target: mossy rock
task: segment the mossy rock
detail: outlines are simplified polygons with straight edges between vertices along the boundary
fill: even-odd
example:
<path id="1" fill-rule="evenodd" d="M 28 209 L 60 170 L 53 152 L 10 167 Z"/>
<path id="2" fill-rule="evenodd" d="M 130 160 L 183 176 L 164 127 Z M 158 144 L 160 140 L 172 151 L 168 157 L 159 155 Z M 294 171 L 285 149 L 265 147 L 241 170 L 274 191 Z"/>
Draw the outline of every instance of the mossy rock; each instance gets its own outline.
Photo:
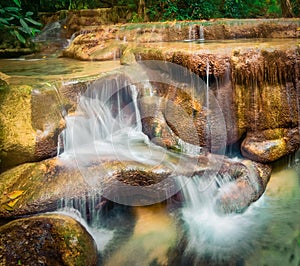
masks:
<path id="1" fill-rule="evenodd" d="M 275 161 L 284 156 L 296 152 L 300 147 L 300 137 L 298 127 L 294 128 L 279 128 L 271 129 L 260 131 L 252 132 L 248 132 L 244 140 L 241 145 L 241 151 L 244 156 L 250 159 L 258 162 L 267 163 Z"/>
<path id="2" fill-rule="evenodd" d="M 36 161 L 54 156 L 56 153 L 58 135 L 62 129 L 63 125 L 61 121 L 60 105 L 55 90 L 46 86 L 44 88 L 36 89 L 28 85 L 14 85 L 7 86 L 5 85 L 0 93 L 0 161 L 0 170 L 4 170 L 25 162 L 29 162 Z"/>
<path id="3" fill-rule="evenodd" d="M 8 223 L 0 227 L 0 265 L 63 265 L 67 266 L 82 265 L 91 266 L 97 264 L 97 250 L 96 245 L 93 239 L 82 225 L 72 218 L 65 215 L 53 214 L 41 215 L 28 218 L 19 219 Z"/>
<path id="4" fill-rule="evenodd" d="M 69 162 L 67 167 L 54 158 L 35 163 L 31 163 L 23 164 L 8 170 L 0 175 L 0 217 L 15 217 L 43 212 L 57 210 L 59 201 L 63 198 L 77 198 L 81 196 L 84 197 L 88 190 L 80 173 L 74 165 Z"/>

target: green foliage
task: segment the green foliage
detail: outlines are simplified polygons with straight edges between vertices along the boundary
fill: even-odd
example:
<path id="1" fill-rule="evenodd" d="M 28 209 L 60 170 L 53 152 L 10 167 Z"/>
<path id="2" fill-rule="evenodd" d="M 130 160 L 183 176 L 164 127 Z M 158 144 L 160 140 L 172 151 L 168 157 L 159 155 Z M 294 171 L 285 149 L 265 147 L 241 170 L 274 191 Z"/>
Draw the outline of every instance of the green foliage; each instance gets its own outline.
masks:
<path id="1" fill-rule="evenodd" d="M 280 0 L 163 0 L 161 1 L 152 1 L 150 5 L 147 6 L 150 19 L 157 19 L 157 17 L 162 20 L 184 20 L 207 19 L 224 17 L 225 18 L 245 18 L 274 17 L 278 17 L 280 14 Z M 299 0 L 291 0 L 298 3 L 293 5 L 299 8 Z"/>
<path id="2" fill-rule="evenodd" d="M 218 5 L 220 0 L 211 1 L 201 0 L 203 1 L 195 0 L 161 0 L 159 5 L 155 4 L 148 7 L 148 11 L 150 19 L 156 15 L 161 14 L 161 20 L 180 20 L 201 19 L 205 19 L 214 18 L 220 16 L 218 9 Z"/>
<path id="3" fill-rule="evenodd" d="M 296 15 L 294 16 L 300 17 L 300 0 L 291 0 L 291 6 L 292 4 L 293 13 Z"/>
<path id="4" fill-rule="evenodd" d="M 34 12 L 28 11 L 24 14 L 22 11 L 21 4 L 20 0 L 13 0 L 15 6 L 5 6 L 5 7 L 0 4 L 0 31 L 8 31 L 12 35 L 16 37 L 21 43 L 26 43 L 27 38 L 33 37 L 36 33 L 40 31 L 39 29 L 42 25 L 38 22 L 31 18 Z"/>

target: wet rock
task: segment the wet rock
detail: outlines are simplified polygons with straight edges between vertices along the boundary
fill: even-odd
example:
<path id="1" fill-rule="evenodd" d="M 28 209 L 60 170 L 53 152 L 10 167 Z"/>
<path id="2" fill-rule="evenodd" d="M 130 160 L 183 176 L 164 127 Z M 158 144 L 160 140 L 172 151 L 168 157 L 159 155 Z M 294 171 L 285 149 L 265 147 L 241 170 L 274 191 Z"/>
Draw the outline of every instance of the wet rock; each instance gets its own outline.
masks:
<path id="1" fill-rule="evenodd" d="M 299 79 L 298 74 L 300 70 L 299 65 L 300 59 L 297 55 L 297 49 L 288 48 L 284 49 L 279 47 L 275 51 L 269 51 L 268 49 L 259 51 L 253 50 L 243 53 L 240 52 L 238 56 L 231 57 L 231 64 L 233 69 L 234 95 L 235 102 L 241 130 L 246 128 L 249 131 L 259 131 L 268 129 L 283 128 L 292 128 L 297 126 L 298 122 L 298 112 L 297 107 L 300 99 L 297 90 Z"/>
<path id="2" fill-rule="evenodd" d="M 297 107 L 300 101 L 299 88 L 299 54 L 296 46 L 284 47 L 279 43 L 276 49 L 261 48 L 244 50 L 234 50 L 231 57 L 220 52 L 204 53 L 191 52 L 178 48 L 173 49 L 158 47 L 154 45 L 148 45 L 135 50 L 136 56 L 144 60 L 162 60 L 172 62 L 185 67 L 204 78 L 208 69 L 210 76 L 217 80 L 210 88 L 217 100 L 225 120 L 227 136 L 227 144 L 234 143 L 246 136 L 242 149 L 243 155 L 250 159 L 265 163 L 270 162 L 296 151 L 300 144 L 296 131 L 299 121 L 299 112 Z M 204 124 L 207 124 L 207 119 L 198 119 L 198 123 L 205 122 L 201 129 L 205 129 Z M 274 147 L 274 151 L 270 153 L 269 146 Z M 191 132 L 189 127 L 185 127 L 187 132 Z M 221 136 L 222 132 L 218 133 L 214 137 Z M 215 127 L 216 132 L 222 127 Z M 179 119 L 182 123 L 185 119 Z M 256 149 L 254 143 L 258 144 Z M 149 132 L 145 133 L 150 136 Z M 207 63 L 209 61 L 209 69 Z M 204 144 L 200 141 L 200 145 Z"/>
<path id="3" fill-rule="evenodd" d="M 262 163 L 274 161 L 288 154 L 295 152 L 300 147 L 300 141 L 298 129 L 299 119 L 299 111 L 297 107 L 300 101 L 299 92 L 299 63 L 300 59 L 295 50 L 288 49 L 284 50 L 279 49 L 274 51 L 264 50 L 259 52 L 252 50 L 232 57 L 232 62 L 234 77 L 234 97 L 236 106 L 238 121 L 238 127 L 240 132 L 246 133 L 246 137 L 242 144 L 241 150 L 243 155 L 248 158 Z"/>
<path id="4" fill-rule="evenodd" d="M 160 182 L 166 186 L 171 182 L 161 182 L 170 176 L 170 169 L 160 166 L 155 167 L 143 165 L 133 162 L 108 161 L 98 160 L 92 161 L 84 168 L 78 168 L 77 164 L 71 160 L 63 160 L 55 158 L 35 163 L 27 163 L 8 170 L 0 175 L 0 217 L 6 218 L 32 214 L 55 210 L 61 207 L 61 200 L 75 199 L 87 201 L 92 198 L 95 198 L 100 192 L 109 199 L 127 197 L 134 199 L 134 194 L 127 194 L 127 188 L 131 188 L 137 186 L 149 186 L 149 190 L 153 191 L 154 197 L 158 193 L 161 188 L 162 192 L 166 187 L 160 186 Z M 97 173 L 97 179 L 92 178 L 90 173 Z M 204 167 L 204 164 L 198 167 Z M 94 186 L 90 186 L 92 182 Z"/>
<path id="5" fill-rule="evenodd" d="M 84 183 L 78 170 L 72 169 L 68 169 L 68 171 L 64 171 L 65 168 L 58 163 L 56 159 L 50 159 L 42 162 L 22 164 L 5 172 L 0 175 L 1 187 L 1 196 L 0 217 L 13 217 L 27 214 L 31 214 L 53 210 L 57 209 L 59 200 L 71 194 L 75 197 L 85 193 Z M 73 185 L 75 181 L 77 185 Z"/>
<path id="6" fill-rule="evenodd" d="M 163 77 L 169 81 L 169 84 L 158 82 L 152 82 L 152 95 L 147 97 L 149 88 L 144 89 L 140 94 L 139 102 L 141 113 L 143 128 L 143 132 L 148 135 L 153 142 L 164 147 L 175 150 L 181 151 L 184 147 L 186 143 L 199 147 L 203 147 L 213 152 L 221 148 L 225 145 L 226 141 L 223 137 L 226 137 L 225 127 L 223 118 L 220 114 L 221 110 L 216 106 L 214 106 L 215 102 L 211 100 L 211 110 L 207 111 L 207 108 L 203 105 L 203 100 L 189 85 L 182 83 L 173 84 L 170 78 Z M 208 134 L 208 123 L 210 127 L 210 134 Z"/>
<path id="7" fill-rule="evenodd" d="M 210 154 L 206 156 L 188 156 L 168 153 L 168 161 L 153 165 L 144 164 L 132 161 L 121 161 L 102 158 L 89 161 L 88 165 L 82 165 L 79 158 L 75 161 L 65 158 L 48 159 L 41 162 L 24 164 L 8 170 L 0 175 L 0 217 L 7 218 L 33 214 L 48 211 L 52 211 L 64 206 L 63 202 L 75 200 L 86 202 L 93 200 L 95 206 L 101 202 L 100 195 L 111 201 L 134 206 L 147 205 L 165 200 L 172 196 L 180 190 L 180 186 L 176 181 L 176 176 L 190 177 L 194 175 L 204 176 L 208 174 L 213 176 L 217 171 L 222 178 L 230 177 L 230 182 L 223 187 L 218 194 L 216 206 L 225 212 L 242 211 L 261 196 L 267 184 L 270 172 L 270 167 L 246 160 L 241 163 L 232 162 L 225 157 Z"/>
<path id="8" fill-rule="evenodd" d="M 109 33 L 103 33 L 100 38 L 99 34 L 91 33 L 88 35 L 80 35 L 72 42 L 70 46 L 63 51 L 63 56 L 77 59 L 82 60 L 94 60 L 98 61 L 115 60 L 120 58 L 127 45 L 126 43 L 114 39 L 110 39 L 112 33 L 108 32 Z M 108 35 L 107 37 L 103 37 L 106 35 Z"/>
<path id="9" fill-rule="evenodd" d="M 61 120 L 61 115 L 60 104 L 55 91 L 53 88 L 47 88 L 36 89 L 27 85 L 11 85 L 1 92 L 0 99 L 1 104 L 0 109 L 0 166 L 0 170 L 4 170 L 19 164 L 26 162 L 36 161 L 55 156 L 58 136 L 64 125 Z"/>
<path id="10" fill-rule="evenodd" d="M 3 265 L 76 265 L 87 265 L 92 266 L 97 264 L 97 250 L 96 245 L 93 239 L 85 229 L 74 219 L 64 215 L 54 214 L 46 214 L 27 218 L 19 219 L 8 223 L 0 227 L 0 264 Z"/>
<path id="11" fill-rule="evenodd" d="M 221 170 L 219 174 L 224 177 L 228 176 L 228 172 L 230 175 L 231 182 L 225 182 L 220 188 L 216 196 L 215 203 L 215 210 L 220 213 L 240 213 L 245 211 L 249 205 L 259 199 L 265 190 L 271 174 L 271 167 L 259 163 L 253 162 L 249 160 L 244 160 L 239 163 L 234 164 L 230 165 L 230 169 L 224 172 Z M 228 165 L 224 164 L 223 168 L 227 169 Z"/>
<path id="12" fill-rule="evenodd" d="M 10 78 L 9 77 L 9 76 L 4 73 L 0 72 L 0 86 L 3 87 L 4 86 L 6 82 L 5 81 Z"/>
<path id="13" fill-rule="evenodd" d="M 282 128 L 280 129 L 271 129 L 262 131 L 254 132 L 249 132 L 246 137 L 242 143 L 241 147 L 241 151 L 244 156 L 258 162 L 266 163 L 274 161 L 286 155 L 291 154 L 298 150 L 300 146 L 300 137 L 298 128 L 290 129 L 286 129 Z"/>
<path id="14" fill-rule="evenodd" d="M 134 53 L 132 52 L 132 48 L 128 47 L 127 47 L 123 53 L 120 59 L 120 64 L 123 65 L 131 65 L 136 64 L 136 59 Z"/>

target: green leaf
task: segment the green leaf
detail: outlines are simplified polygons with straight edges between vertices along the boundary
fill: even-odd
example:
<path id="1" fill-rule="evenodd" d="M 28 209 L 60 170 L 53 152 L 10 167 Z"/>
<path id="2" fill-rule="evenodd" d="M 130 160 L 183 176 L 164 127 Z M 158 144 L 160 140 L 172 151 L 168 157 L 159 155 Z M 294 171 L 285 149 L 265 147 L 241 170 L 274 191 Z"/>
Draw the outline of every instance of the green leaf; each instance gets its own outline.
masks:
<path id="1" fill-rule="evenodd" d="M 18 12 L 21 10 L 17 7 L 5 7 L 4 9 L 8 12 Z"/>
<path id="2" fill-rule="evenodd" d="M 33 15 L 34 13 L 30 11 L 27 11 L 25 16 L 28 17 Z"/>
<path id="3" fill-rule="evenodd" d="M 21 8 L 21 2 L 18 0 L 13 0 L 16 5 Z"/>
<path id="4" fill-rule="evenodd" d="M 10 24 L 8 22 L 7 19 L 0 18 L 0 23 L 8 25 Z"/>
<path id="5" fill-rule="evenodd" d="M 25 44 L 26 43 L 26 39 L 16 30 L 13 31 L 13 32 L 16 37 L 17 37 L 20 42 Z"/>
<path id="6" fill-rule="evenodd" d="M 20 20 L 19 20 L 24 30 L 29 34 L 31 34 L 31 30 L 27 23 L 26 23 L 24 19 L 20 18 Z"/>
<path id="7" fill-rule="evenodd" d="M 41 23 L 30 18 L 26 18 L 24 19 L 34 25 L 38 26 L 42 26 L 42 24 Z"/>

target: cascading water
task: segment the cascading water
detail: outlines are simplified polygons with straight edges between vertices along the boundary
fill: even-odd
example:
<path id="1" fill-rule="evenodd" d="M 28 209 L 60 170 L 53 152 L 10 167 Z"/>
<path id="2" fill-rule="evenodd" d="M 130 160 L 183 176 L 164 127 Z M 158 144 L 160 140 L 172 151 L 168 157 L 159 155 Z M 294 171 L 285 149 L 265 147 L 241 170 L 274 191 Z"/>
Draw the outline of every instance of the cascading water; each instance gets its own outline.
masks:
<path id="1" fill-rule="evenodd" d="M 139 97 L 138 87 L 142 85 L 146 93 L 144 101 L 153 98 L 159 102 L 163 98 L 155 98 L 155 90 L 152 86 L 152 79 L 141 82 L 130 82 L 128 78 L 118 75 L 114 78 L 109 78 L 92 83 L 88 87 L 87 91 L 80 97 L 76 113 L 66 119 L 67 127 L 64 133 L 64 151 L 60 156 L 60 160 L 74 159 L 84 178 L 93 190 L 99 182 L 105 186 L 105 177 L 110 171 L 100 165 L 108 161 L 131 162 L 129 167 L 134 168 L 136 163 L 144 169 L 151 169 L 159 172 L 157 166 L 167 167 L 173 174 L 172 179 L 178 182 L 177 190 L 165 190 L 162 198 L 159 194 L 155 202 L 151 202 L 145 205 L 156 203 L 171 197 L 180 189 L 184 195 L 185 201 L 182 211 L 182 216 L 186 229 L 187 243 L 184 254 L 189 258 L 194 258 L 193 262 L 195 266 L 204 259 L 216 262 L 229 261 L 233 259 L 238 260 L 241 253 L 248 252 L 263 229 L 267 217 L 262 217 L 260 208 L 265 205 L 264 198 L 255 203 L 242 214 L 225 214 L 219 212 L 217 204 L 218 195 L 227 193 L 235 184 L 235 180 L 229 175 L 215 173 L 199 175 L 193 169 L 198 161 L 186 163 L 193 158 L 180 154 L 172 153 L 161 147 L 154 145 L 142 131 L 141 116 L 139 106 L 144 103 Z M 80 199 L 62 200 L 60 207 L 79 210 L 84 220 L 88 220 L 94 231 L 99 233 L 99 237 L 109 238 L 114 233 L 102 230 L 99 218 L 99 213 L 106 198 L 127 205 L 137 205 L 135 201 L 119 201 L 119 198 L 108 198 L 101 189 L 95 194 L 87 195 L 86 200 Z M 202 84 L 203 102 L 207 109 L 214 109 L 213 96 L 209 90 L 209 84 Z M 194 156 L 201 154 L 201 148 L 195 149 L 195 145 L 179 142 L 184 147 L 183 151 Z M 176 82 L 187 80 L 185 74 L 173 69 L 169 73 L 171 78 L 176 78 Z M 258 181 L 250 175 L 247 180 L 254 192 L 258 189 L 254 186 Z M 134 194 L 138 189 L 140 194 L 147 194 L 142 192 L 143 187 L 137 187 L 130 196 L 134 198 Z M 100 166 L 95 172 L 89 168 L 93 164 Z M 210 126 L 208 139 L 213 142 L 212 131 Z M 188 169 L 193 173 L 189 176 L 182 175 Z M 191 78 L 190 83 L 195 85 L 200 84 Z M 125 164 L 113 166 L 122 170 Z M 256 224 L 256 217 L 264 221 Z M 209 73 L 209 61 L 207 67 L 207 77 Z M 251 236 L 251 241 L 243 241 Z M 215 113 L 212 117 L 216 117 Z M 153 193 L 152 189 L 149 193 Z"/>

